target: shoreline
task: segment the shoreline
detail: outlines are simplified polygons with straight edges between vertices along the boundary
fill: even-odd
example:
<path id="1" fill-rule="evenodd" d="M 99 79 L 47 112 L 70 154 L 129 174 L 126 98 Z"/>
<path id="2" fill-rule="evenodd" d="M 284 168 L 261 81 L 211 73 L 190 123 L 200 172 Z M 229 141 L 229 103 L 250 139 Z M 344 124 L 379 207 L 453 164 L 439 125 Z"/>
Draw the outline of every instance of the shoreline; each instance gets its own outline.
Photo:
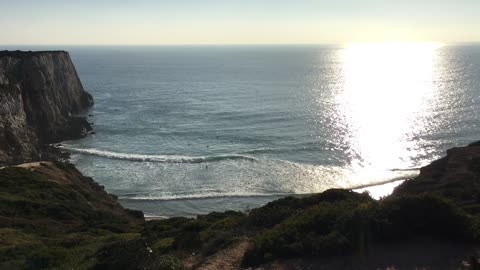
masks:
<path id="1" fill-rule="evenodd" d="M 153 207 L 147 207 L 142 210 L 144 213 L 144 217 L 146 221 L 155 220 L 161 220 L 180 217 L 194 218 L 202 215 L 206 215 L 207 213 L 200 211 L 197 213 L 189 212 L 191 213 L 180 213 L 172 215 L 169 210 L 172 206 L 169 204 L 176 202 L 188 204 L 191 202 L 202 200 L 209 201 L 207 200 L 215 201 L 225 199 L 239 200 L 252 198 L 253 199 L 258 198 L 258 196 L 250 197 L 252 196 L 247 196 L 243 197 L 219 197 L 179 199 L 171 200 L 152 200 L 148 201 L 136 200 L 131 200 L 139 205 L 143 202 L 154 205 L 157 203 L 166 209 L 163 213 L 156 213 L 153 211 L 148 211 Z M 411 178 L 407 178 L 405 179 L 387 181 L 377 184 L 369 185 L 365 185 L 358 188 L 338 188 L 344 190 L 351 190 L 358 193 L 368 192 L 370 197 L 377 201 L 392 194 L 395 188 Z M 244 212 L 248 209 L 253 209 L 262 207 L 271 202 L 287 197 L 304 198 L 320 194 L 325 191 L 316 193 L 300 194 L 289 194 L 265 196 L 261 197 L 262 199 L 269 198 L 270 199 L 259 205 L 244 209 L 243 208 L 233 209 L 230 207 L 224 210 L 213 211 L 208 211 L 208 213 L 212 212 L 223 212 L 231 210 Z M 140 210 L 140 207 L 135 207 L 130 204 L 126 203 L 125 205 L 121 198 L 119 201 L 124 207 L 138 209 Z"/>
<path id="2" fill-rule="evenodd" d="M 351 189 L 354 191 L 360 193 L 367 191 L 373 199 L 378 200 L 384 197 L 391 195 L 396 187 L 400 185 L 411 178 L 407 178 L 407 179 L 396 180 L 382 183 L 374 185 L 370 185 L 358 188 Z"/>
<path id="3" fill-rule="evenodd" d="M 180 202 L 188 203 L 197 201 L 201 201 L 229 199 L 245 200 L 259 198 L 264 199 L 264 203 L 249 207 L 236 209 L 236 211 L 244 212 L 248 209 L 252 209 L 262 207 L 270 202 L 287 197 L 292 197 L 303 198 L 319 194 L 325 191 L 320 192 L 310 193 L 301 193 L 269 194 L 250 196 L 249 195 L 243 196 L 220 196 L 196 198 L 159 199 L 144 200 L 140 200 L 124 198 L 119 198 L 119 202 L 123 207 L 142 211 L 146 221 L 155 220 L 161 220 L 179 217 L 194 217 L 207 214 L 203 211 L 184 213 L 179 212 L 178 214 L 169 213 L 168 206 L 165 213 L 155 213 L 155 211 L 149 211 L 149 207 L 134 207 L 132 203 L 139 205 L 146 203 L 156 204 Z M 392 194 L 395 188 L 407 180 L 414 177 L 407 177 L 402 179 L 395 179 L 369 184 L 355 186 L 350 188 L 336 187 L 328 188 L 331 189 L 336 189 L 351 190 L 357 193 L 368 192 L 373 199 L 378 200 L 391 194 Z M 11 167 L 17 167 L 29 169 L 33 167 L 37 167 L 42 163 L 46 163 L 49 161 L 40 161 L 38 162 L 28 162 L 10 166 L 6 166 L 0 169 Z M 230 208 L 215 210 L 210 209 L 208 212 L 222 212 L 232 210 Z M 72 162 L 71 164 L 75 166 Z"/>
<path id="4" fill-rule="evenodd" d="M 393 193 L 394 189 L 407 180 L 414 178 L 419 175 L 419 170 L 413 169 L 410 171 L 416 171 L 417 173 L 400 178 L 395 178 L 374 183 L 357 185 L 349 187 L 330 187 L 320 192 L 306 193 L 280 193 L 247 195 L 237 195 L 233 196 L 228 194 L 223 195 L 202 197 L 178 198 L 167 199 L 159 198 L 145 199 L 125 198 L 119 197 L 119 202 L 123 207 L 142 211 L 146 221 L 153 220 L 160 220 L 178 217 L 194 217 L 207 214 L 199 208 L 197 212 L 189 208 L 189 212 L 183 213 L 179 210 L 178 213 L 172 213 L 172 205 L 176 202 L 190 204 L 199 201 L 212 201 L 233 199 L 233 201 L 252 200 L 259 200 L 262 202 L 249 206 L 230 207 L 223 209 L 209 209 L 207 205 L 208 212 L 222 212 L 231 210 L 243 212 L 247 210 L 264 206 L 270 202 L 283 198 L 292 196 L 293 197 L 302 198 L 319 194 L 329 189 L 338 189 L 351 190 L 358 193 L 367 192 L 373 199 L 378 200 Z M 15 165 L 0 167 L 0 169 L 11 167 L 22 167 L 28 169 L 33 166 L 37 166 L 43 162 L 48 162 L 49 161 L 27 162 Z M 75 166 L 70 157 L 71 153 L 67 150 L 51 145 L 56 150 L 64 156 L 68 154 L 67 162 Z M 152 211 L 153 205 L 158 204 L 158 208 L 165 207 L 165 203 L 169 206 L 160 213 L 156 211 Z M 150 206 L 141 207 L 144 204 L 150 204 Z M 120 196 L 113 193 L 116 196 Z"/>

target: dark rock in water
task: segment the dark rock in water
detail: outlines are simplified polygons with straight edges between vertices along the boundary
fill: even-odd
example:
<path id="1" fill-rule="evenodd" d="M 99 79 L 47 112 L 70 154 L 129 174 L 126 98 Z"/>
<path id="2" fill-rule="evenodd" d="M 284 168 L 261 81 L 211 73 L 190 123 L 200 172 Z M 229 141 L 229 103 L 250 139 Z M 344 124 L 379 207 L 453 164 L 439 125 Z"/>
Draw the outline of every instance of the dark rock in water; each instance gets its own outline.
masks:
<path id="1" fill-rule="evenodd" d="M 40 160 L 42 149 L 44 145 L 70 139 L 76 139 L 86 136 L 92 128 L 85 118 L 72 116 L 92 106 L 93 102 L 93 97 L 84 90 L 68 52 L 62 51 L 38 52 L 0 51 L 0 164 L 15 164 L 30 161 Z"/>

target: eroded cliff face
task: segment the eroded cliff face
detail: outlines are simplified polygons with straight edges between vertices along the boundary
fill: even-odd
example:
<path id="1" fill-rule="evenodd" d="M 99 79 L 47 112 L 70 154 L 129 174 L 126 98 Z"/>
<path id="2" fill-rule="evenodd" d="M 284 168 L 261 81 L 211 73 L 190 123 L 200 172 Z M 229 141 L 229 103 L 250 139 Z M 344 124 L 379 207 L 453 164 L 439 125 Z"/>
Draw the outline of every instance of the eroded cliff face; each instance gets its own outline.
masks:
<path id="1" fill-rule="evenodd" d="M 68 53 L 63 51 L 35 52 L 4 51 L 0 53 L 0 164 L 12 164 L 42 159 L 42 149 L 47 144 L 70 139 L 75 139 L 85 136 L 92 128 L 85 118 L 73 116 L 93 105 L 93 99 L 83 88 L 74 66 Z"/>

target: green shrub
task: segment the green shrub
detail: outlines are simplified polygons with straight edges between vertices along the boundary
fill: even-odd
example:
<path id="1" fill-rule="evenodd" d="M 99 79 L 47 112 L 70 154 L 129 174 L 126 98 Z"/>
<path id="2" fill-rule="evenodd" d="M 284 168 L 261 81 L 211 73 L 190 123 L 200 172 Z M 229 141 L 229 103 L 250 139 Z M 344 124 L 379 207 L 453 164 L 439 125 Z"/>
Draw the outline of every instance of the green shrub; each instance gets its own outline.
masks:
<path id="1" fill-rule="evenodd" d="M 153 265 L 152 269 L 165 270 L 180 270 L 184 269 L 182 261 L 175 257 L 170 255 L 163 255 L 158 258 L 156 263 L 154 264 Z"/>
<path id="2" fill-rule="evenodd" d="M 166 237 L 168 238 L 163 238 L 155 242 L 152 246 L 153 251 L 157 252 L 164 253 L 168 251 L 172 248 L 175 241 L 175 238 L 171 237 Z"/>
<path id="3" fill-rule="evenodd" d="M 415 236 L 422 235 L 433 236 L 437 238 L 454 240 L 458 239 L 469 240 L 478 240 L 478 235 L 475 229 L 477 218 L 468 214 L 463 210 L 452 202 L 436 195 L 423 194 L 425 195 L 396 197 L 389 198 L 381 202 L 380 207 L 375 216 L 373 222 L 374 234 L 380 240 L 386 241 L 404 239 Z"/>
<path id="4" fill-rule="evenodd" d="M 310 197 L 309 201 L 316 201 L 314 205 L 302 202 L 302 198 L 294 201 L 296 207 L 310 206 L 302 210 L 298 210 L 273 227 L 264 230 L 254 237 L 254 246 L 244 257 L 243 266 L 250 266 L 258 265 L 276 259 L 284 259 L 296 257 L 343 255 L 353 252 L 363 252 L 373 245 L 381 243 L 394 243 L 420 237 L 428 237 L 441 240 L 465 242 L 479 240 L 479 226 L 478 217 L 470 215 L 450 201 L 435 195 L 425 195 L 393 197 L 379 201 L 375 201 L 360 194 L 351 196 L 339 191 L 330 192 L 321 199 Z"/>

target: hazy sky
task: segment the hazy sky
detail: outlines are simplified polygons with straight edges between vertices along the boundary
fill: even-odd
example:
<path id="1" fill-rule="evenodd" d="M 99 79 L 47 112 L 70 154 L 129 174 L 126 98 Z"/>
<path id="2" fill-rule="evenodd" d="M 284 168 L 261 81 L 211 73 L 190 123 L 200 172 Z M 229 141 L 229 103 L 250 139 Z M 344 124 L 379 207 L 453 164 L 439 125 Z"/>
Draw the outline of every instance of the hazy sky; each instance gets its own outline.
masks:
<path id="1" fill-rule="evenodd" d="M 402 40 L 418 40 L 452 42 L 471 42 L 480 41 L 480 0 L 289 0 L 175 0 L 169 1 L 153 0 L 0 0 L 0 44 L 147 44 L 243 44 L 264 43 L 268 44 L 285 43 L 341 43 L 363 41 Z"/>

